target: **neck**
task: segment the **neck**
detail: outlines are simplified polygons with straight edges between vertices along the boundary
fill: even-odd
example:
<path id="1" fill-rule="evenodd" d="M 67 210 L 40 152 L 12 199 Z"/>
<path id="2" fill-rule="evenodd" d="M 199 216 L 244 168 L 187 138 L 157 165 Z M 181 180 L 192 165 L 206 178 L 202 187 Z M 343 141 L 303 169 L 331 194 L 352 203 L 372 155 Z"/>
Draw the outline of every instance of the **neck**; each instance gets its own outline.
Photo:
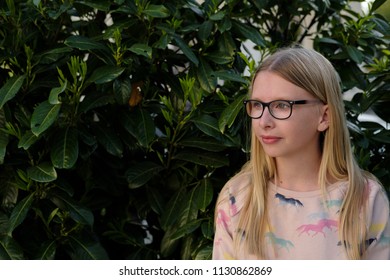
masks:
<path id="1" fill-rule="evenodd" d="M 319 154 L 318 156 L 303 157 L 303 156 L 295 159 L 283 158 L 276 158 L 276 175 L 274 179 L 274 183 L 278 186 L 287 189 L 297 191 L 310 191 L 319 189 L 318 182 L 318 177 L 321 159 Z"/>

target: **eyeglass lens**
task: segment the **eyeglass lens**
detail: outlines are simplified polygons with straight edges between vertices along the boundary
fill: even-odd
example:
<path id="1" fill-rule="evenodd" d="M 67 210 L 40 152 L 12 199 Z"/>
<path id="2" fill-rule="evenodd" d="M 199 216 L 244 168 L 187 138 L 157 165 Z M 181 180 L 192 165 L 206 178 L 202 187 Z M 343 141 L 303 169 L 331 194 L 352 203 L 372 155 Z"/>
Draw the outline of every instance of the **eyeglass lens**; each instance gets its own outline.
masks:
<path id="1" fill-rule="evenodd" d="M 292 110 L 292 105 L 288 101 L 278 100 L 267 103 L 263 103 L 259 101 L 253 100 L 247 100 L 246 103 L 246 108 L 248 115 L 252 118 L 259 118 L 263 115 L 265 107 L 268 107 L 270 113 L 274 118 L 281 119 L 285 119 L 289 117 L 290 117 Z"/>

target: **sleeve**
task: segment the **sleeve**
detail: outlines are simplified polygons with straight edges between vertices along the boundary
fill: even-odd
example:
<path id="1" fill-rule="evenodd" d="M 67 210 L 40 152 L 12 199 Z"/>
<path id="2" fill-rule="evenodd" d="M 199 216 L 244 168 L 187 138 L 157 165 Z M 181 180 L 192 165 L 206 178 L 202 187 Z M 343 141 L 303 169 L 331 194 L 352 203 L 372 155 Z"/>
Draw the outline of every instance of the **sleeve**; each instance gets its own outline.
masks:
<path id="1" fill-rule="evenodd" d="M 366 252 L 366 259 L 375 260 L 390 260 L 390 217 L 389 202 L 388 197 L 384 190 L 379 186 L 372 187 L 371 183 L 371 188 L 369 200 L 368 211 L 369 217 L 368 240 L 366 240 L 367 251 Z"/>
<path id="2" fill-rule="evenodd" d="M 232 220 L 229 214 L 229 198 L 226 189 L 223 189 L 220 194 L 216 207 L 215 214 L 216 215 L 215 222 L 215 231 L 213 247 L 212 260 L 221 260 L 234 259 L 233 241 Z"/>

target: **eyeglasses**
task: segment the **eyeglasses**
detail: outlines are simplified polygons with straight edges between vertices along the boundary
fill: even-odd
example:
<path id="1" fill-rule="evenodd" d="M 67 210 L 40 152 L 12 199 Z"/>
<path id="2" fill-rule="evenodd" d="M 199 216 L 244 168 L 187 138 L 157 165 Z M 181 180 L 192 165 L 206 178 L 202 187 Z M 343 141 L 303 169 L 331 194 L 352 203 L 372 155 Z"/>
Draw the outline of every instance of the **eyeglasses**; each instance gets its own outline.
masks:
<path id="1" fill-rule="evenodd" d="M 276 100 L 269 102 L 262 102 L 258 100 L 245 100 L 244 103 L 248 116 L 253 119 L 257 119 L 261 118 L 264 112 L 264 108 L 268 107 L 269 112 L 275 119 L 282 120 L 288 119 L 292 115 L 292 111 L 293 105 L 300 105 L 312 103 L 322 103 L 322 100 L 298 100 L 294 101 L 282 100 Z"/>

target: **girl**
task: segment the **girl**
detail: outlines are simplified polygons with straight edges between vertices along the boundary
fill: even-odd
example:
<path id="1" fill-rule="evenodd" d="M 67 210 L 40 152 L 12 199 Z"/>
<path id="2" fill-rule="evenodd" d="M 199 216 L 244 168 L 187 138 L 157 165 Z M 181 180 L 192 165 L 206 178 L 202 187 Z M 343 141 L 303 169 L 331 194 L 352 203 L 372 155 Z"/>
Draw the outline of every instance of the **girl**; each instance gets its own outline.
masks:
<path id="1" fill-rule="evenodd" d="M 389 202 L 383 188 L 373 175 L 360 169 L 353 157 L 345 116 L 341 91 L 337 74 L 329 61 L 316 51 L 297 47 L 279 50 L 265 60 L 255 74 L 252 85 L 250 98 L 245 101 L 246 112 L 252 120 L 251 157 L 239 173 L 229 180 L 219 195 L 216 207 L 215 233 L 213 253 L 213 259 L 390 259 L 390 241 Z"/>

